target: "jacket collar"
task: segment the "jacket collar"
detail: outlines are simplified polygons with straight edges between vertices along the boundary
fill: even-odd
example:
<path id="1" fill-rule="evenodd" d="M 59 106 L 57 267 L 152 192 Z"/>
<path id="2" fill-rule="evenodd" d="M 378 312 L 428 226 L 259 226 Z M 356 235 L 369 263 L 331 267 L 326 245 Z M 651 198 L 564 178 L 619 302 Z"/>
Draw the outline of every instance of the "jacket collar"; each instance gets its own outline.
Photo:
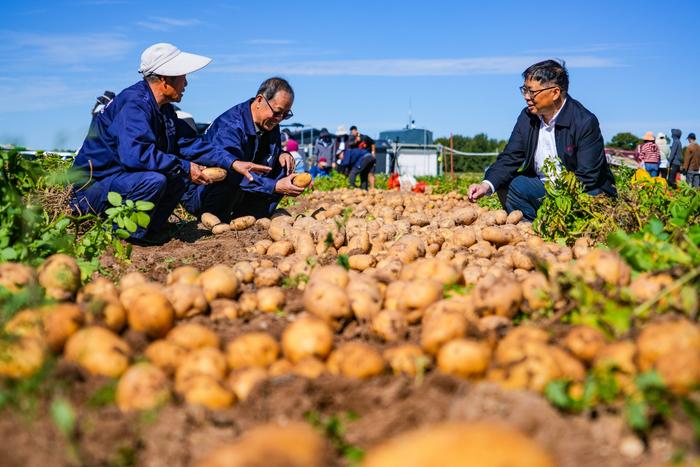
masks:
<path id="1" fill-rule="evenodd" d="M 250 136 L 257 136 L 256 126 L 255 126 L 252 115 L 251 106 L 255 98 L 252 98 L 241 104 L 242 108 L 243 124 L 245 133 Z"/>
<path id="2" fill-rule="evenodd" d="M 161 113 L 161 110 L 156 101 L 152 91 L 146 80 L 142 79 L 138 84 L 139 84 L 143 92 L 145 99 L 150 103 L 152 107 L 156 112 Z"/>

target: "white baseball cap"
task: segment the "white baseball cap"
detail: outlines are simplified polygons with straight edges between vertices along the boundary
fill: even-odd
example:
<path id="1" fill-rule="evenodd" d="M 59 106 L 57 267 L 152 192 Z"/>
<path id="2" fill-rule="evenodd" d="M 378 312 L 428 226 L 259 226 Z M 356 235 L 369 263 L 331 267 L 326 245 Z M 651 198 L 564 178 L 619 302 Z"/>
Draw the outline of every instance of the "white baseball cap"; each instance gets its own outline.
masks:
<path id="1" fill-rule="evenodd" d="M 179 76 L 188 74 L 196 71 L 204 67 L 210 63 L 211 59 L 204 56 L 183 52 L 173 45 L 168 43 L 157 43 L 145 49 L 141 56 L 141 60 L 139 72 L 145 76 L 154 74 L 164 76 Z"/>

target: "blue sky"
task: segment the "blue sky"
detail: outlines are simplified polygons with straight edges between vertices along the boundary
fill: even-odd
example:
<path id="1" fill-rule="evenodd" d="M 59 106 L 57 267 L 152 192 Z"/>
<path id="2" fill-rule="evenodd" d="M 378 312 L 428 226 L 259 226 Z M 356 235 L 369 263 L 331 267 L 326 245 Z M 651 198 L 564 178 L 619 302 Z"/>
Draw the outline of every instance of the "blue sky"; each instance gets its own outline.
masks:
<path id="1" fill-rule="evenodd" d="M 0 143 L 15 143 L 35 148 L 78 147 L 86 134 L 94 98 L 106 89 L 118 91 L 139 80 L 137 70 L 142 49 L 156 42 L 172 42 L 183 50 L 213 57 L 212 65 L 188 77 L 189 84 L 181 106 L 201 121 L 207 121 L 254 94 L 260 81 L 276 73 L 289 79 L 296 90 L 293 121 L 333 130 L 339 125 L 355 125 L 374 137 L 379 131 L 400 128 L 406 125 L 410 107 L 417 125 L 432 130 L 436 135 L 488 133 L 490 137 L 507 138 L 524 103 L 517 89 L 521 83 L 520 72 L 528 65 L 545 57 L 566 59 L 571 78 L 570 93 L 598 116 L 606 141 L 618 131 L 667 131 L 672 127 L 700 133 L 700 25 L 698 0 L 654 2 L 646 1 L 517 2 L 513 1 L 373 1 L 337 2 L 301 1 L 145 1 L 119 0 L 28 1 L 2 0 L 0 30 Z"/>

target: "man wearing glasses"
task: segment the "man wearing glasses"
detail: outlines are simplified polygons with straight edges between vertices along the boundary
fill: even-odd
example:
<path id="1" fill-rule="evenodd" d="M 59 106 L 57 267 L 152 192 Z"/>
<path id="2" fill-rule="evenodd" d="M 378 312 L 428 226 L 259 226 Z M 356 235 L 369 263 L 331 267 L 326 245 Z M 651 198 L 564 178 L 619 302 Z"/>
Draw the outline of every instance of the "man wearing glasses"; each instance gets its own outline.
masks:
<path id="1" fill-rule="evenodd" d="M 295 163 L 292 154 L 282 151 L 279 123 L 294 116 L 291 110 L 294 98 L 294 92 L 288 81 L 274 76 L 261 84 L 255 97 L 233 107 L 215 119 L 204 135 L 203 139 L 226 150 L 237 160 L 268 167 L 265 173 L 248 171 L 242 175 L 230 169 L 225 182 L 207 185 L 189 184 L 182 201 L 188 212 L 199 217 L 206 212 L 212 213 L 225 222 L 232 218 L 248 215 L 267 217 L 272 213 L 283 196 L 298 196 L 304 189 L 293 185 Z"/>
<path id="2" fill-rule="evenodd" d="M 483 182 L 469 186 L 469 197 L 471 201 L 496 192 L 507 211 L 520 210 L 526 219 L 533 221 L 546 194 L 544 184 L 548 176 L 555 176 L 562 168 L 574 172 L 588 194 L 616 196 L 613 176 L 604 154 L 604 142 L 597 118 L 580 103 L 568 95 L 569 76 L 564 64 L 553 60 L 547 60 L 532 65 L 523 72 L 524 84 L 520 89 L 527 106 L 519 116 L 514 129 L 504 150 L 487 170 Z M 544 172 L 545 162 L 554 166 L 554 174 Z"/>

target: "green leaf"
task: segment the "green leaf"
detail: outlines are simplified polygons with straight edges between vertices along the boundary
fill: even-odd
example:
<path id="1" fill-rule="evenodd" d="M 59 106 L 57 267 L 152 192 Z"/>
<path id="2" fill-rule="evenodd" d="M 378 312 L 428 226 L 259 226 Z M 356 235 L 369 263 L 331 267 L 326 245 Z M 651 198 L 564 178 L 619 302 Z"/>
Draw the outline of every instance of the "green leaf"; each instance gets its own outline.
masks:
<path id="1" fill-rule="evenodd" d="M 338 255 L 336 262 L 338 264 L 345 268 L 347 270 L 351 269 L 350 268 L 348 255 L 342 254 L 344 255 Z"/>
<path id="2" fill-rule="evenodd" d="M 126 230 L 132 233 L 136 232 L 138 228 L 136 224 L 133 220 L 129 218 L 126 218 L 122 221 L 124 221 L 124 226 Z"/>
<path id="3" fill-rule="evenodd" d="M 631 428 L 640 431 L 644 431 L 648 429 L 649 425 L 649 421 L 647 415 L 647 411 L 648 407 L 645 401 L 641 400 L 635 400 L 628 398 L 625 403 L 625 408 L 624 412 L 626 421 Z"/>
<path id="4" fill-rule="evenodd" d="M 125 201 L 127 202 L 125 203 L 128 208 L 133 208 L 134 206 L 134 201 L 129 199 Z"/>
<path id="5" fill-rule="evenodd" d="M 636 378 L 635 381 L 636 386 L 642 391 L 646 391 L 652 389 L 665 389 L 666 387 L 662 378 L 656 371 L 650 371 L 639 374 Z"/>
<path id="6" fill-rule="evenodd" d="M 136 209 L 140 211 L 148 211 L 152 210 L 155 206 L 155 204 L 149 201 L 138 200 L 135 204 L 136 205 Z"/>
<path id="7" fill-rule="evenodd" d="M 140 227 L 147 228 L 150 223 L 150 216 L 144 212 L 136 212 L 135 214 L 136 222 Z"/>
<path id="8" fill-rule="evenodd" d="M 72 435 L 75 429 L 76 423 L 76 417 L 74 409 L 66 399 L 61 398 L 57 398 L 52 401 L 50 409 L 51 416 L 54 423 L 60 432 L 67 437 Z"/>
<path id="9" fill-rule="evenodd" d="M 120 209 L 116 207 L 112 207 L 105 210 L 105 214 L 110 217 L 115 215 L 120 212 Z"/>
<path id="10" fill-rule="evenodd" d="M 113 206 L 117 207 L 122 205 L 122 197 L 119 193 L 113 192 L 109 192 L 107 197 L 110 204 Z"/>
<path id="11" fill-rule="evenodd" d="M 568 393 L 569 381 L 565 380 L 554 380 L 547 384 L 545 388 L 545 396 L 552 404 L 561 409 L 566 410 L 570 410 L 573 406 L 573 402 Z"/>
<path id="12" fill-rule="evenodd" d="M 122 229 L 117 229 L 115 232 L 118 237 L 122 239 L 126 239 L 130 237 L 130 233 Z"/>

